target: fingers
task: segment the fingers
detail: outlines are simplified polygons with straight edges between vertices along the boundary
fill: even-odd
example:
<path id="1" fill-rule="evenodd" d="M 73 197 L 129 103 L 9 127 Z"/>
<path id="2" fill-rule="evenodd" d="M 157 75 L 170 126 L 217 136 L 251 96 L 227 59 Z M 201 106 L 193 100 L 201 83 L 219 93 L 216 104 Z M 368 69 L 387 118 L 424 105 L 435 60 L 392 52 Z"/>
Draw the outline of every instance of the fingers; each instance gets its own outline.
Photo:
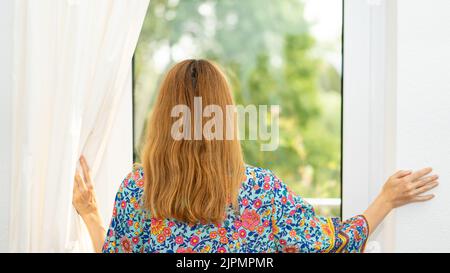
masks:
<path id="1" fill-rule="evenodd" d="M 425 168 L 412 174 L 411 177 L 412 181 L 417 180 L 413 183 L 414 187 L 414 190 L 412 190 L 411 195 L 413 197 L 411 201 L 414 202 L 423 202 L 428 201 L 434 198 L 436 196 L 433 194 L 421 195 L 431 190 L 439 185 L 438 179 L 439 177 L 438 175 L 434 175 L 426 177 L 423 177 L 428 174 L 433 170 L 430 168 Z"/>
<path id="2" fill-rule="evenodd" d="M 77 169 L 75 176 L 75 184 L 78 189 L 82 191 L 87 189 L 87 188 L 81 176 L 81 175 Z"/>
<path id="3" fill-rule="evenodd" d="M 422 194 L 429 191 L 430 190 L 438 186 L 438 181 L 432 181 L 434 182 L 429 182 L 423 186 L 412 191 L 412 195 L 414 196 Z"/>
<path id="4" fill-rule="evenodd" d="M 410 181 L 414 181 L 430 173 L 431 173 L 432 169 L 431 167 L 426 167 L 428 168 L 424 168 L 413 173 L 409 176 Z"/>
<path id="5" fill-rule="evenodd" d="M 82 168 L 86 186 L 89 188 L 93 188 L 93 187 L 90 174 L 90 170 L 87 164 L 86 160 L 84 156 L 81 156 L 80 159 L 80 164 Z"/>
<path id="6" fill-rule="evenodd" d="M 393 176 L 396 178 L 402 178 L 406 176 L 411 174 L 413 172 L 410 170 L 399 170 L 401 171 L 397 171 Z"/>
<path id="7" fill-rule="evenodd" d="M 414 183 L 415 187 L 418 188 L 419 188 L 429 183 L 436 181 L 439 177 L 438 175 L 433 175 L 428 177 L 422 178 L 420 179 L 415 182 Z"/>
<path id="8" fill-rule="evenodd" d="M 433 194 L 428 194 L 430 195 L 417 196 L 411 201 L 416 202 L 423 202 L 428 201 L 434 198 L 436 196 Z"/>
<path id="9" fill-rule="evenodd" d="M 429 175 L 432 171 L 432 167 L 427 167 L 414 172 L 402 170 L 397 172 L 391 176 L 384 186 L 383 191 L 391 199 L 394 206 L 395 207 L 414 202 L 424 202 L 430 200 L 436 196 L 433 194 L 429 194 L 423 195 L 439 185 L 438 175 Z"/>

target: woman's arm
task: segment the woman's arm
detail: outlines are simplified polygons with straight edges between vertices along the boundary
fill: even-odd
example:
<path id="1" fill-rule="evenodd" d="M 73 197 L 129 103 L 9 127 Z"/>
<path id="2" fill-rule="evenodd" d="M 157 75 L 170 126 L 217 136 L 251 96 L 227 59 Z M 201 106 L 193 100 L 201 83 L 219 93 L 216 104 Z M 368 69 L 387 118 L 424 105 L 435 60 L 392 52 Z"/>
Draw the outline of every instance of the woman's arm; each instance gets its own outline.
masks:
<path id="1" fill-rule="evenodd" d="M 268 176 L 274 180 L 275 218 L 278 231 L 276 236 L 281 248 L 288 250 L 287 246 L 292 246 L 302 252 L 363 252 L 368 237 L 392 209 L 409 203 L 429 200 L 435 196 L 422 194 L 437 186 L 437 175 L 426 176 L 432 172 L 431 168 L 426 168 L 416 172 L 406 171 L 399 171 L 388 179 L 379 195 L 362 216 L 358 215 L 342 222 L 338 219 L 316 215 L 312 206 L 289 190 L 274 174 Z M 298 234 L 306 235 L 301 238 Z"/>
<path id="2" fill-rule="evenodd" d="M 101 253 L 106 234 L 106 230 L 104 227 L 97 205 L 96 196 L 91 179 L 89 168 L 83 155 L 80 159 L 80 164 L 82 168 L 84 180 L 78 170 L 75 175 L 75 181 L 73 191 L 73 205 L 85 223 L 89 232 L 95 252 Z"/>
<path id="3" fill-rule="evenodd" d="M 432 172 L 432 168 L 425 168 L 415 172 L 409 171 L 399 171 L 390 177 L 385 184 L 381 192 L 364 213 L 364 215 L 367 220 L 369 227 L 369 231 L 371 234 L 389 213 L 393 209 L 410 203 L 427 201 L 433 198 L 434 194 L 421 195 L 424 193 L 434 188 L 438 185 L 438 175 L 426 176 Z"/>

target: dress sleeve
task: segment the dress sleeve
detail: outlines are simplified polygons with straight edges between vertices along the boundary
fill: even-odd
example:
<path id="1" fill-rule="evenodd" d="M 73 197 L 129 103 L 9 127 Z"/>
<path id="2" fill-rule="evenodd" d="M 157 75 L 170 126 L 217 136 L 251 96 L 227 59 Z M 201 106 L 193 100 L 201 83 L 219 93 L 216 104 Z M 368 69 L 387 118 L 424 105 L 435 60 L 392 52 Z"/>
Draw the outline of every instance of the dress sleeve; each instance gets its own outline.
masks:
<path id="1" fill-rule="evenodd" d="M 114 206 L 109 228 L 108 228 L 104 244 L 102 250 L 103 253 L 126 253 L 133 252 L 134 248 L 133 238 L 133 233 L 135 232 L 136 210 L 140 208 L 138 202 L 142 186 L 142 175 L 140 171 L 134 168 L 132 172 L 126 176 L 120 186 L 115 198 Z"/>
<path id="2" fill-rule="evenodd" d="M 313 207 L 301 198 L 288 189 L 288 187 L 273 174 L 274 186 L 274 198 L 273 202 L 274 206 L 273 211 L 275 212 L 272 220 L 274 229 L 274 234 L 278 244 L 279 251 L 286 252 L 363 252 L 369 232 L 367 221 L 363 215 L 359 215 L 351 218 L 341 223 L 340 218 L 325 217 L 316 215 Z"/>

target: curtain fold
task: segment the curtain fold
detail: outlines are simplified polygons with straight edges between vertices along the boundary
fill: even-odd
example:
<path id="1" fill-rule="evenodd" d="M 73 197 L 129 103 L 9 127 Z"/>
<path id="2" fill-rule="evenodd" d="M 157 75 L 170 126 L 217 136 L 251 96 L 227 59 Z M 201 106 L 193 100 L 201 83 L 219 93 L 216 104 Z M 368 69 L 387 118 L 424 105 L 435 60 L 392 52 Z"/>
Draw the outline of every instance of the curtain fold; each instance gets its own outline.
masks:
<path id="1" fill-rule="evenodd" d="M 100 196 L 107 196 L 116 188 L 104 173 L 109 171 L 104 167 L 107 157 L 115 154 L 109 152 L 111 133 L 117 121 L 117 112 L 125 107 L 123 103 L 126 92 L 131 92 L 131 61 L 148 5 L 150 0 L 16 0 L 15 5 L 14 45 L 13 144 L 10 233 L 10 250 L 16 252 L 58 252 L 85 251 L 91 248 L 86 232 L 71 204 L 73 179 L 79 155 L 84 154 L 91 166 L 96 189 Z M 103 212 L 111 213 L 106 208 L 112 208 L 113 199 L 99 201 Z"/>

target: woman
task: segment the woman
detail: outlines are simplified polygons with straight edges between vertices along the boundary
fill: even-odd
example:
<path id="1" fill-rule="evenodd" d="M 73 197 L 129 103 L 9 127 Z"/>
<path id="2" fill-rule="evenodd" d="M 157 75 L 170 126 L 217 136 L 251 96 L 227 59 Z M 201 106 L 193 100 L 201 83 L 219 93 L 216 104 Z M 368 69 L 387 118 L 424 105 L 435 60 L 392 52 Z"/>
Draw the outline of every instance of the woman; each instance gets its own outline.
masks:
<path id="1" fill-rule="evenodd" d="M 82 175 L 76 172 L 73 204 L 87 226 L 96 251 L 111 252 L 362 252 L 367 238 L 392 209 L 412 202 L 426 201 L 433 198 L 433 194 L 421 195 L 438 185 L 438 175 L 429 175 L 432 170 L 428 168 L 417 171 L 399 171 L 388 179 L 379 195 L 364 213 L 341 222 L 336 218 L 329 218 L 316 215 L 312 206 L 296 195 L 270 170 L 243 164 L 240 144 L 235 134 L 228 140 L 198 138 L 194 139 L 187 137 L 195 134 L 196 126 L 190 126 L 188 121 L 196 121 L 194 115 L 173 116 L 175 107 L 183 104 L 194 113 L 194 97 L 201 97 L 203 105 L 218 105 L 225 113 L 226 105 L 233 105 L 230 89 L 222 72 L 211 62 L 204 60 L 187 60 L 175 65 L 168 73 L 162 85 L 149 122 L 146 143 L 141 156 L 142 166 L 135 165 L 132 172 L 123 180 L 116 197 L 111 223 L 107 232 L 103 227 L 96 203 L 95 195 L 85 159 L 81 157 Z M 216 125 L 218 129 L 236 128 L 235 116 L 226 120 L 232 125 Z M 174 127 L 184 121 L 184 127 Z"/>

